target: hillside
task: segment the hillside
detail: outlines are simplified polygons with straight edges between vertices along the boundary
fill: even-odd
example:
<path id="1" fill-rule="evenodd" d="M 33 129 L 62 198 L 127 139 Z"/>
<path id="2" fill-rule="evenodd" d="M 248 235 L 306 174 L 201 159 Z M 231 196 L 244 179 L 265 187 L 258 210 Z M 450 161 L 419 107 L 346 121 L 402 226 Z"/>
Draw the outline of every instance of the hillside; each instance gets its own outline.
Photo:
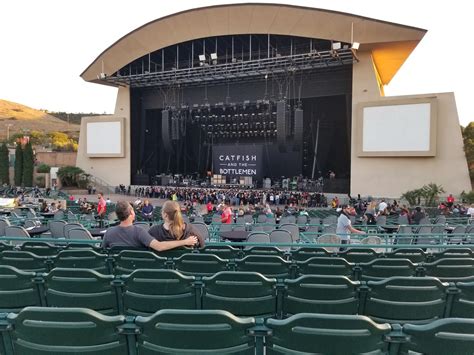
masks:
<path id="1" fill-rule="evenodd" d="M 78 124 L 69 124 L 42 111 L 38 110 L 16 103 L 4 100 L 0 100 L 0 140 L 6 139 L 8 130 L 10 135 L 24 131 L 38 131 L 46 133 L 57 131 L 62 132 L 66 132 L 77 133 L 80 128 Z"/>

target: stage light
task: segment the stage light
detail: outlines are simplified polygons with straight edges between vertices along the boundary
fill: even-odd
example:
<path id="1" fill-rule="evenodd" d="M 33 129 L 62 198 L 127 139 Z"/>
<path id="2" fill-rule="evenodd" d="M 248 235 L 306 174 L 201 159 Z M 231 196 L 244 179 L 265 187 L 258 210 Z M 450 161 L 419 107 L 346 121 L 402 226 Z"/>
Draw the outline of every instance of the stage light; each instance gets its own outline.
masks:
<path id="1" fill-rule="evenodd" d="M 341 42 L 332 42 L 331 46 L 332 50 L 337 50 L 341 49 Z"/>
<path id="2" fill-rule="evenodd" d="M 358 50 L 360 46 L 360 43 L 356 42 L 355 41 L 352 45 L 351 49 Z"/>
<path id="3" fill-rule="evenodd" d="M 211 60 L 216 61 L 218 57 L 217 58 L 217 53 L 212 53 L 210 54 Z"/>

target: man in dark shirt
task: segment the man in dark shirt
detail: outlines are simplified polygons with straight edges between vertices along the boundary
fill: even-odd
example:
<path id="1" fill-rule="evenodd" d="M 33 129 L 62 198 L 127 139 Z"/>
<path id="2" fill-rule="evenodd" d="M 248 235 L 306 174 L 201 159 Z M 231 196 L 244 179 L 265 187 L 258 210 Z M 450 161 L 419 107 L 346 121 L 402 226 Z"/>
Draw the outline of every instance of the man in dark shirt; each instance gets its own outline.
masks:
<path id="1" fill-rule="evenodd" d="M 148 247 L 158 251 L 162 251 L 184 246 L 194 246 L 198 241 L 197 237 L 192 236 L 186 239 L 170 241 L 159 241 L 154 238 L 146 231 L 144 229 L 132 224 L 135 218 L 134 210 L 128 201 L 119 201 L 116 206 L 116 210 L 115 211 L 119 220 L 121 221 L 119 225 L 108 229 L 103 239 L 102 246 L 104 248 L 108 248 L 116 246 L 128 246 L 132 248 L 139 248 Z"/>

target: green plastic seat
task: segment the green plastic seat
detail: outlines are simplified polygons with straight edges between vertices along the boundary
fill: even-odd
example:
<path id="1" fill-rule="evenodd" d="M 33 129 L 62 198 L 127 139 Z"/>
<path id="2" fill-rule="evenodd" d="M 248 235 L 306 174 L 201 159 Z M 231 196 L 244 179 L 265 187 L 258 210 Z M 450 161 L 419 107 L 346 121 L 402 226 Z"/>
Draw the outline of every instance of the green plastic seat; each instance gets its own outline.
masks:
<path id="1" fill-rule="evenodd" d="M 474 276 L 474 258 L 442 258 L 431 263 L 427 263 L 423 264 L 424 271 L 427 276 L 431 276 L 436 277 L 443 281 L 462 281 L 470 278 Z"/>
<path id="2" fill-rule="evenodd" d="M 101 274 L 93 270 L 85 269 L 76 269 L 56 268 L 44 275 L 45 283 L 45 296 L 47 306 L 54 307 L 79 307 L 88 308 L 107 315 L 114 315 L 118 314 L 118 305 L 115 291 L 111 284 L 114 278 L 113 276 Z"/>
<path id="3" fill-rule="evenodd" d="M 360 280 L 371 280 L 375 281 L 380 280 L 394 276 L 415 276 L 417 264 L 413 264 L 410 260 L 406 259 L 396 258 L 395 259 L 389 258 L 380 258 L 367 263 L 362 263 L 358 265 L 361 269 L 361 273 Z"/>
<path id="4" fill-rule="evenodd" d="M 164 251 L 158 252 L 157 253 L 158 256 L 167 258 L 169 259 L 173 259 L 178 258 L 185 254 L 193 253 L 195 249 L 189 248 L 182 247 L 184 248 L 176 248 Z"/>
<path id="5" fill-rule="evenodd" d="M 348 263 L 362 263 L 369 262 L 376 259 L 381 255 L 373 249 L 367 248 L 350 248 L 340 253 L 339 252 L 338 256 L 345 259 Z"/>
<path id="6" fill-rule="evenodd" d="M 107 264 L 107 255 L 101 254 L 89 249 L 67 249 L 59 252 L 57 256 L 53 258 L 54 267 L 61 268 L 80 268 L 85 269 L 85 268 L 94 270 L 103 274 L 109 274 L 109 268 Z"/>
<path id="7" fill-rule="evenodd" d="M 445 310 L 448 284 L 440 282 L 438 279 L 430 277 L 391 277 L 381 281 L 369 281 L 367 285 L 369 289 L 364 308 L 362 314 L 369 316 L 377 322 L 402 323 L 427 323 L 443 317 Z"/>
<path id="8" fill-rule="evenodd" d="M 7 250 L 11 250 L 15 247 L 13 245 L 5 243 L 6 242 L 0 242 L 0 252 Z"/>
<path id="9" fill-rule="evenodd" d="M 434 321 L 428 324 L 422 325 L 405 324 L 402 332 L 408 335 L 408 341 L 401 345 L 400 354 L 406 354 L 414 352 L 432 355 L 445 355 L 449 354 L 464 355 L 472 355 L 474 352 L 474 319 L 460 318 L 447 318 Z"/>
<path id="10" fill-rule="evenodd" d="M 117 327 L 122 326 L 125 320 L 124 316 L 106 316 L 92 310 L 80 308 L 63 308 L 27 307 L 18 314 L 10 313 L 7 320 L 13 325 L 12 339 L 15 355 L 40 355 L 63 354 L 90 354 L 113 355 L 128 355 L 126 337 L 118 333 Z"/>
<path id="11" fill-rule="evenodd" d="M 347 262 L 344 258 L 330 257 L 314 257 L 302 262 L 297 262 L 298 270 L 299 275 L 336 275 L 345 276 L 350 278 L 353 277 L 353 270 L 354 264 Z"/>
<path id="12" fill-rule="evenodd" d="M 47 262 L 48 258 L 43 256 L 39 256 L 30 252 L 25 251 L 11 250 L 7 250 L 0 253 L 0 265 L 7 265 L 12 266 L 18 269 L 26 271 L 44 272 L 48 269 Z"/>
<path id="13" fill-rule="evenodd" d="M 395 258 L 409 259 L 412 263 L 418 263 L 425 262 L 427 259 L 427 253 L 425 252 L 421 249 L 418 248 L 414 249 L 400 248 L 388 253 L 384 254 L 384 257 L 390 258 L 394 259 Z"/>
<path id="14" fill-rule="evenodd" d="M 289 279 L 285 280 L 285 289 L 283 299 L 283 315 L 290 315 L 307 312 L 314 313 L 341 314 L 357 314 L 359 304 L 358 289 L 360 282 L 351 280 L 344 276 L 305 275 L 293 280 Z"/>
<path id="15" fill-rule="evenodd" d="M 23 308 L 29 306 L 41 306 L 41 302 L 39 293 L 33 279 L 35 276 L 35 272 L 23 271 L 10 266 L 2 265 L 0 268 L 0 312 L 18 312 Z"/>
<path id="16" fill-rule="evenodd" d="M 122 277 L 124 285 L 122 294 L 124 313 L 128 315 L 149 315 L 161 309 L 198 309 L 196 290 L 194 286 L 195 278 L 191 276 L 185 276 L 174 270 L 137 270 L 130 274 Z"/>
<path id="17" fill-rule="evenodd" d="M 62 248 L 56 245 L 55 245 L 45 242 L 27 241 L 29 242 L 24 242 L 20 247 L 21 252 L 22 251 L 27 251 L 39 256 L 53 256 L 57 255 Z"/>
<path id="18" fill-rule="evenodd" d="M 387 354 L 387 345 L 384 341 L 384 337 L 390 332 L 391 328 L 389 324 L 377 324 L 365 316 L 351 315 L 334 315 L 307 313 L 300 313 L 283 320 L 269 319 L 265 323 L 272 331 L 273 335 L 266 337 L 266 355 L 281 354 L 329 354 L 333 355 L 340 354 Z"/>
<path id="19" fill-rule="evenodd" d="M 137 335 L 138 355 L 176 354 L 230 354 L 255 355 L 255 342 L 254 337 L 248 335 L 248 329 L 255 325 L 255 318 L 239 318 L 226 311 L 216 310 L 162 310 L 149 317 L 137 317 L 135 323 L 143 330 Z"/>
<path id="20" fill-rule="evenodd" d="M 212 254 L 217 256 L 221 258 L 222 259 L 236 259 L 241 257 L 241 250 L 237 248 L 233 247 L 229 245 L 214 245 L 212 246 L 205 246 L 204 248 L 200 249 L 199 248 L 199 253 L 204 254 Z"/>
<path id="21" fill-rule="evenodd" d="M 437 260 L 448 258 L 473 258 L 474 256 L 474 255 L 471 249 L 465 248 L 458 248 L 454 249 L 446 249 L 441 252 L 430 254 L 427 261 L 429 262 L 433 262 Z"/>
<path id="22" fill-rule="evenodd" d="M 124 274 L 128 274 L 138 269 L 164 269 L 167 267 L 166 263 L 167 259 L 162 257 L 157 256 L 155 253 L 149 251 L 133 250 L 124 250 L 114 257 L 114 273 L 117 275 Z"/>
<path id="23" fill-rule="evenodd" d="M 470 318 L 474 318 L 474 281 L 468 282 L 457 282 L 456 286 L 460 293 L 455 294 L 454 301 L 452 305 L 451 311 L 449 315 L 451 317 Z"/>
<path id="24" fill-rule="evenodd" d="M 301 247 L 291 251 L 291 257 L 290 255 L 291 260 L 296 261 L 304 261 L 312 257 L 329 257 L 333 254 L 322 248 Z"/>
<path id="25" fill-rule="evenodd" d="M 229 260 L 225 259 L 222 259 L 215 255 L 209 254 L 205 254 L 192 253 L 188 254 L 184 254 L 180 257 L 174 260 L 174 268 L 184 274 L 187 274 L 199 276 L 209 276 L 221 271 L 226 271 L 228 268 L 228 264 Z"/>
<path id="26" fill-rule="evenodd" d="M 202 309 L 219 309 L 228 311 L 237 316 L 251 316 L 257 317 L 273 316 L 277 314 L 276 278 L 267 278 L 260 274 L 255 272 L 220 272 L 210 277 L 203 277 Z"/>
<path id="27" fill-rule="evenodd" d="M 267 277 L 282 279 L 290 277 L 290 269 L 291 263 L 278 256 L 272 255 L 249 255 L 241 259 L 235 260 L 236 266 L 236 271 L 257 272 Z"/>
<path id="28" fill-rule="evenodd" d="M 243 251 L 244 253 L 243 257 L 251 255 L 263 255 L 278 256 L 285 260 L 287 259 L 287 253 L 286 251 L 274 246 L 252 246 L 247 248 L 246 247 Z"/>

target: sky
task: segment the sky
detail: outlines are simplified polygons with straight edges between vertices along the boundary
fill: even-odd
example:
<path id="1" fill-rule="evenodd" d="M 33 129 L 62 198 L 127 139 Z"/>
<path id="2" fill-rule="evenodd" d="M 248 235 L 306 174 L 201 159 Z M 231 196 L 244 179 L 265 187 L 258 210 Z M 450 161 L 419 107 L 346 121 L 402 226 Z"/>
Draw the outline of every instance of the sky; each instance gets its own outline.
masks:
<path id="1" fill-rule="evenodd" d="M 121 37 L 148 22 L 173 13 L 193 8 L 228 3 L 237 3 L 242 1 L 219 1 L 109 0 L 3 0 L 1 5 L 0 28 L 0 98 L 19 103 L 38 109 L 46 109 L 51 111 L 113 113 L 117 89 L 83 81 L 79 74 L 104 50 Z M 360 0 L 264 1 L 259 2 L 282 3 L 334 10 L 426 29 L 428 32 L 385 90 L 386 96 L 447 92 L 455 92 L 460 124 L 465 125 L 474 120 L 474 107 L 471 85 L 474 81 L 474 46 L 470 45 L 468 36 L 474 33 L 471 26 L 472 14 L 469 1 L 461 0 L 442 1 L 438 0 L 394 0 L 390 1 L 372 0 Z"/>

